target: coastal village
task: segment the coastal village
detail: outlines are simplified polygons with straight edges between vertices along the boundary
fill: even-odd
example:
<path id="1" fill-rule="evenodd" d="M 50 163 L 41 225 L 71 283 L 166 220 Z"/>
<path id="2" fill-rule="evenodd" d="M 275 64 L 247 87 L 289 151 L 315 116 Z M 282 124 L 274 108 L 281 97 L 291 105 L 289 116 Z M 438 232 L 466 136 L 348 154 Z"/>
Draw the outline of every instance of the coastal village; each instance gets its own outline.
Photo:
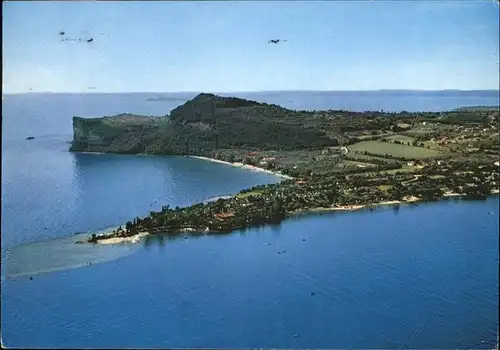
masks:
<path id="1" fill-rule="evenodd" d="M 498 131 L 499 111 L 478 109 L 434 114 L 403 113 L 383 116 L 377 112 L 352 117 L 344 112 L 313 112 L 309 118 L 322 130 L 341 132 L 342 138 L 340 144 L 323 147 L 299 148 L 287 150 L 249 148 L 218 148 L 185 155 L 258 171 L 265 171 L 282 177 L 283 181 L 277 184 L 263 185 L 244 190 L 230 197 L 196 204 L 183 208 L 172 208 L 167 205 L 143 218 L 138 217 L 113 232 L 91 236 L 87 241 L 94 243 L 110 240 L 136 242 L 145 234 L 216 234 L 258 225 L 277 224 L 287 217 L 303 212 L 354 210 L 382 205 L 398 206 L 405 203 L 440 200 L 450 197 L 475 200 L 480 200 L 498 192 L 500 165 Z"/>

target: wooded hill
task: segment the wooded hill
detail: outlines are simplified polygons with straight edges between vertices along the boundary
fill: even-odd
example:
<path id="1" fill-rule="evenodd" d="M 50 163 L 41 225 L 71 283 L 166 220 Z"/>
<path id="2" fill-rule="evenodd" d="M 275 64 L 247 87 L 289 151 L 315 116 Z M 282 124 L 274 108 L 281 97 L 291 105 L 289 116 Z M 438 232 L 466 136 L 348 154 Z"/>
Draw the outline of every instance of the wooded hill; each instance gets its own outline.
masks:
<path id="1" fill-rule="evenodd" d="M 73 118 L 74 137 L 71 151 L 83 151 L 127 153 L 174 154 L 202 154 L 218 148 L 246 148 L 288 150 L 310 148 L 319 148 L 338 145 L 338 139 L 319 128 L 305 125 L 305 121 L 313 112 L 292 111 L 278 106 L 236 98 L 221 97 L 210 94 L 199 94 L 195 98 L 172 110 L 169 116 L 155 118 L 124 114 L 118 116 L 88 119 L 77 117 Z"/>

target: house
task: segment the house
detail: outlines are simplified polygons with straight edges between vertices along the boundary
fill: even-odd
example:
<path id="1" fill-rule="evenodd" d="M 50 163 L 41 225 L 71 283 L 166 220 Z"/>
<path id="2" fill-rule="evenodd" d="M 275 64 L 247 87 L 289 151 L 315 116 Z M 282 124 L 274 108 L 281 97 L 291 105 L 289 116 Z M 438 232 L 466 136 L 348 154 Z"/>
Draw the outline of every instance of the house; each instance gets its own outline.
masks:
<path id="1" fill-rule="evenodd" d="M 216 219 L 220 220 L 221 221 L 225 220 L 225 219 L 230 217 L 234 217 L 234 213 L 230 212 L 228 213 L 221 213 L 215 214 Z"/>
<path id="2" fill-rule="evenodd" d="M 264 160 L 262 161 L 267 161 L 265 162 L 270 161 L 275 161 L 276 159 L 276 157 L 266 157 L 262 159 Z"/>
<path id="3" fill-rule="evenodd" d="M 407 162 L 407 165 L 410 166 L 414 166 L 415 164 L 415 162 L 414 161 L 411 161 Z"/>
<path id="4" fill-rule="evenodd" d="M 497 161 L 493 164 L 496 166 L 500 166 L 500 161 Z"/>
<path id="5" fill-rule="evenodd" d="M 300 185 L 307 184 L 307 182 L 303 180 L 299 180 L 295 182 L 297 183 L 295 184 Z"/>

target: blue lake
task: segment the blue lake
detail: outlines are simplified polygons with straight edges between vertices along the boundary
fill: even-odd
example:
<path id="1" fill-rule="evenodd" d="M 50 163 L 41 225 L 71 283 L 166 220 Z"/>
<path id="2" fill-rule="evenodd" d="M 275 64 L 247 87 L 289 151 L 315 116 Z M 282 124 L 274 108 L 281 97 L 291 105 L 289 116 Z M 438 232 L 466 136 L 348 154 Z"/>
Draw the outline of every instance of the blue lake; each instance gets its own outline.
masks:
<path id="1" fill-rule="evenodd" d="M 69 154 L 66 141 L 71 140 L 71 117 L 110 115 L 123 112 L 163 115 L 182 101 L 146 102 L 148 94 L 131 96 L 113 95 L 36 95 L 6 96 L 3 104 L 2 153 L 2 342 L 8 347 L 299 347 L 328 348 L 455 348 L 494 346 L 498 328 L 498 196 L 479 202 L 450 201 L 356 212 L 300 216 L 278 225 L 238 231 L 228 235 L 175 239 L 154 235 L 135 245 L 104 246 L 74 245 L 79 233 L 97 232 L 166 205 L 182 206 L 256 185 L 280 181 L 273 176 L 184 157 L 166 157 Z M 292 97 L 298 108 L 316 109 L 313 97 L 306 95 Z M 432 105 L 448 104 L 434 94 Z M 470 105 L 495 104 L 476 98 Z M 332 109 L 345 108 L 324 97 Z M 286 105 L 275 97 L 271 94 L 266 101 Z M 387 109 L 389 99 L 374 109 Z M 373 104 L 357 96 L 359 105 Z M 36 140 L 24 140 L 32 134 Z"/>

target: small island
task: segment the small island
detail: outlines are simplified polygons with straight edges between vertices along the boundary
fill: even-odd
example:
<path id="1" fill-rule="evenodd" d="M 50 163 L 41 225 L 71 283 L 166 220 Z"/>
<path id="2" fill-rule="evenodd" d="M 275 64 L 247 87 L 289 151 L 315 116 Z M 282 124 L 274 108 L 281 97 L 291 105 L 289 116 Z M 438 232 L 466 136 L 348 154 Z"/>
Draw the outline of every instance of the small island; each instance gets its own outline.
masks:
<path id="1" fill-rule="evenodd" d="M 498 135 L 499 108 L 489 107 L 466 108 L 445 112 L 396 113 L 379 111 L 355 112 L 338 110 L 316 111 L 293 111 L 279 106 L 236 98 L 222 97 L 210 94 L 200 94 L 172 111 L 167 117 L 148 117 L 126 114 L 110 117 L 87 119 L 77 117 L 73 119 L 74 137 L 70 150 L 78 152 L 173 155 L 194 157 L 276 174 L 283 177 L 283 182 L 276 184 L 258 186 L 241 191 L 236 195 L 196 204 L 184 208 L 165 206 L 158 212 L 152 211 L 147 217 L 130 219 L 122 228 L 109 233 L 91 236 L 87 242 L 96 243 L 136 242 L 147 234 L 217 234 L 251 226 L 279 223 L 287 217 L 305 212 L 354 210 L 376 206 L 439 200 L 450 197 L 479 200 L 498 192 L 499 186 L 500 147 Z"/>

